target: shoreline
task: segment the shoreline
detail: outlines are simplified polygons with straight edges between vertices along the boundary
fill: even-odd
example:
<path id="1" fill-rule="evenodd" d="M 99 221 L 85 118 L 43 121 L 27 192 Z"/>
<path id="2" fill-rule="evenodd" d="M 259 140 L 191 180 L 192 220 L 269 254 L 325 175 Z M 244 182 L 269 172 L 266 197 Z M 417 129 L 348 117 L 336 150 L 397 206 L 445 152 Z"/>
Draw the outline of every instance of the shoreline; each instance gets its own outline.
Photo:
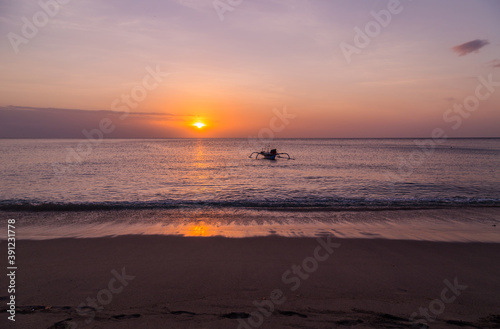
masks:
<path id="1" fill-rule="evenodd" d="M 157 236 L 136 236 L 106 238 L 23 240 L 18 243 L 16 256 L 18 260 L 17 323 L 24 328 L 59 328 L 70 327 L 72 321 L 80 327 L 105 328 L 236 328 L 260 322 L 259 312 L 263 319 L 261 328 L 283 328 L 294 326 L 321 328 L 384 328 L 388 327 L 411 328 L 421 317 L 420 308 L 434 310 L 442 303 L 442 292 L 447 287 L 445 308 L 427 322 L 434 328 L 463 327 L 467 325 L 495 327 L 500 323 L 498 292 L 500 288 L 500 264 L 494 260 L 500 252 L 500 243 L 473 243 L 410 241 L 375 239 L 291 238 L 274 236 L 245 238 Z M 458 287 L 456 296 L 450 293 L 450 285 Z M 414 311 L 418 315 L 411 321 Z"/>
<path id="2" fill-rule="evenodd" d="M 138 235 L 221 236 L 238 238 L 262 236 L 313 237 L 332 235 L 338 238 L 352 238 L 462 242 L 500 242 L 500 207 L 480 208 L 408 210 L 325 212 L 300 212 L 214 209 L 168 210 L 122 210 L 104 211 L 10 212 L 0 211 L 0 224 L 4 224 L 9 217 L 17 220 L 17 238 L 23 240 L 38 240 L 62 238 L 91 238 L 111 236 Z M 6 239 L 6 232 L 0 232 L 0 239 Z"/>

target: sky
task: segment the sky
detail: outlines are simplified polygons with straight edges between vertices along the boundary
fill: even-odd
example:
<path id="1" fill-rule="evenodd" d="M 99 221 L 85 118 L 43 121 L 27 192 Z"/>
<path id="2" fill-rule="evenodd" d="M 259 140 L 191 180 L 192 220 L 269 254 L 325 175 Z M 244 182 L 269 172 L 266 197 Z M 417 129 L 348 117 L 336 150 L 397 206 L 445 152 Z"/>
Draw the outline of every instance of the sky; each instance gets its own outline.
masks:
<path id="1" fill-rule="evenodd" d="M 65 0 L 17 1 L 0 0 L 0 70 L 0 138 L 83 138 L 92 133 L 111 138 L 209 138 L 217 137 L 336 138 L 431 137 L 434 129 L 442 129 L 448 137 L 500 137 L 500 1 L 492 0 L 362 0 L 345 1 L 283 0 Z M 192 125 L 197 122 L 205 123 L 201 129 Z"/>

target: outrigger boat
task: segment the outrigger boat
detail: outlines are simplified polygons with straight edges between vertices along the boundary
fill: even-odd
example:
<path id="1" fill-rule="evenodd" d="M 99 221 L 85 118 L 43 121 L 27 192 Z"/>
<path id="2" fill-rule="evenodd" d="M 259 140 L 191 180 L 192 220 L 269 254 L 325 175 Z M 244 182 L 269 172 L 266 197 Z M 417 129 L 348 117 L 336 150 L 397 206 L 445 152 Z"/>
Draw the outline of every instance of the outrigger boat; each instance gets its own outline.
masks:
<path id="1" fill-rule="evenodd" d="M 264 159 L 274 160 L 277 158 L 281 158 L 294 159 L 287 153 L 279 153 L 278 154 L 277 149 L 273 149 L 269 150 L 269 148 L 267 149 L 263 149 L 262 151 L 258 152 L 254 152 L 248 157 L 251 158 L 255 154 L 256 154 L 255 159 L 259 159 L 258 158 L 260 154 Z"/>

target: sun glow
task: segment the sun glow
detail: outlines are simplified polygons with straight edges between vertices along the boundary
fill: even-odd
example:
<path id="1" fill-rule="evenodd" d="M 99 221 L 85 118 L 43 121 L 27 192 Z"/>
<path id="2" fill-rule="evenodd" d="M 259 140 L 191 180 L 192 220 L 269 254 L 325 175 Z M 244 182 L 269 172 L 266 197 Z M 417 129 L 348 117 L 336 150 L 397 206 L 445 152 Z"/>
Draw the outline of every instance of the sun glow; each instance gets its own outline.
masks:
<path id="1" fill-rule="evenodd" d="M 199 122 L 193 123 L 193 126 L 198 127 L 196 128 L 200 129 L 206 126 L 207 125 L 203 123 L 198 121 Z"/>

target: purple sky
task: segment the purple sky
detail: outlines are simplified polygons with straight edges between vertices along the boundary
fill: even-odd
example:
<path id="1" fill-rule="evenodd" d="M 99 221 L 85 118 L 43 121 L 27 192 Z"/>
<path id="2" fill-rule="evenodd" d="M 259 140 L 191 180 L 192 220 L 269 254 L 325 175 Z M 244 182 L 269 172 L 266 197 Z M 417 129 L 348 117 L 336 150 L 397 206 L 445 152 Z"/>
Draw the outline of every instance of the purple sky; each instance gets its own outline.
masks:
<path id="1" fill-rule="evenodd" d="M 0 49 L 2 78 L 0 82 L 0 137 L 82 137 L 82 130 L 97 128 L 101 119 L 114 117 L 117 130 L 108 137 L 247 137 L 269 127 L 277 109 L 286 109 L 295 116 L 282 130 L 275 129 L 275 137 L 429 137 L 434 128 L 443 128 L 450 137 L 500 137 L 500 86 L 486 85 L 480 81 L 500 81 L 500 2 L 493 0 L 411 1 L 407 0 L 363 1 L 245 0 L 233 7 L 227 0 L 112 1 L 76 0 L 54 7 L 55 0 L 44 0 L 49 16 L 36 1 L 0 1 Z M 207 127 L 197 132 L 190 125 L 197 120 L 205 122 Z M 127 111 L 135 113 L 122 120 L 111 110 Z M 35 18 L 38 31 L 28 30 Z M 155 77 L 150 73 L 156 69 L 164 73 Z M 128 104 L 123 97 L 134 93 Z"/>

